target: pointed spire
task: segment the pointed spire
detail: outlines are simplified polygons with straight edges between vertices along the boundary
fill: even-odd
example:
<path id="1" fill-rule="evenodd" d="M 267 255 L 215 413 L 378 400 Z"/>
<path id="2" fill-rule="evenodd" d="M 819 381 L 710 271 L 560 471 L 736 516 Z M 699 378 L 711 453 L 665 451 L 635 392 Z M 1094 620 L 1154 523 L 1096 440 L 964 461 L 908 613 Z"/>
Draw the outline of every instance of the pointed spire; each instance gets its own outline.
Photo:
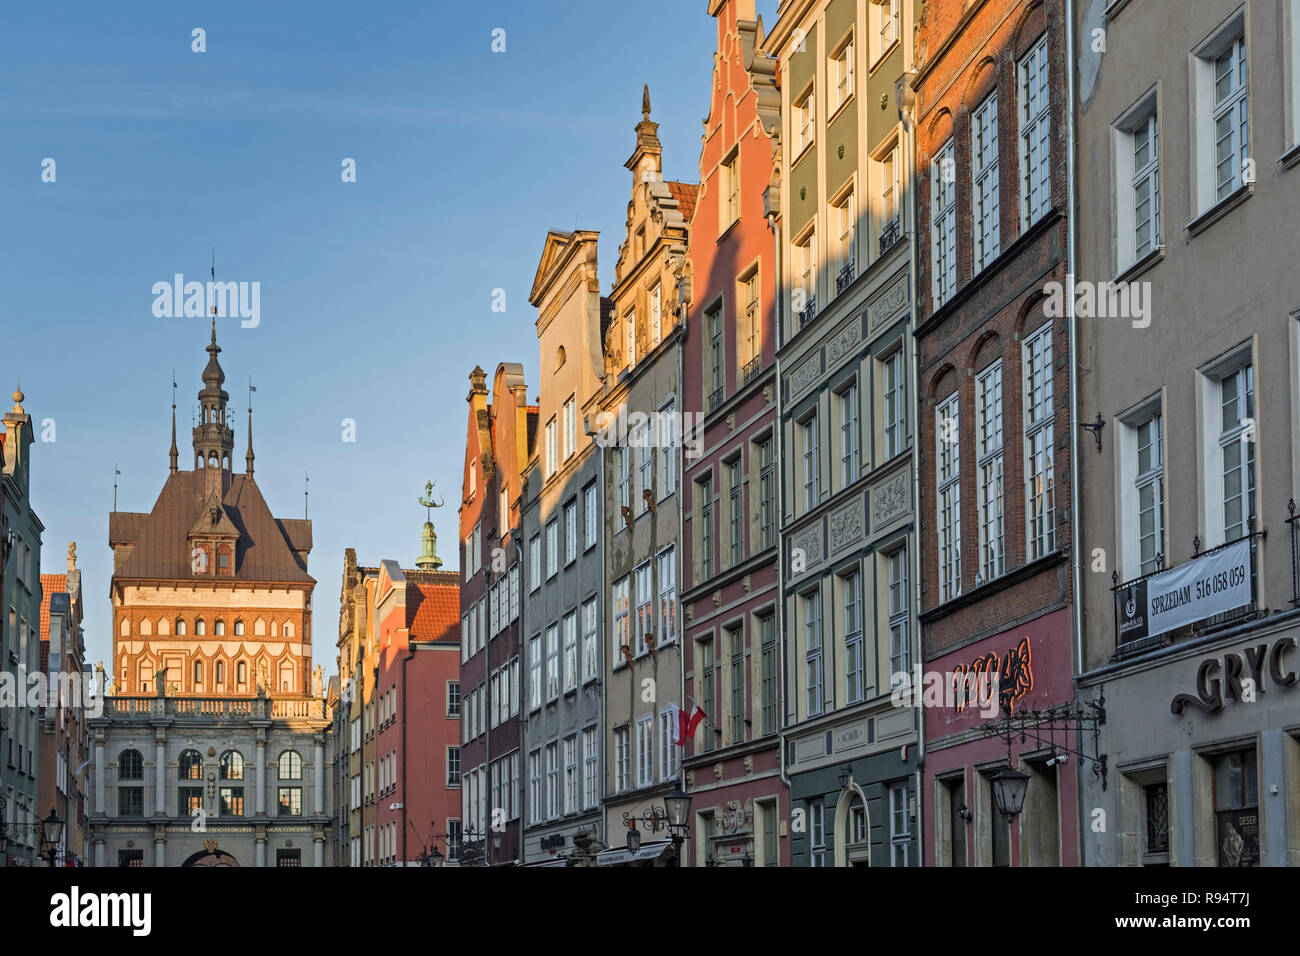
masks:
<path id="1" fill-rule="evenodd" d="M 246 474 L 252 478 L 254 471 L 254 455 L 252 443 L 252 412 L 251 403 L 248 409 L 248 434 L 246 458 Z"/>
<path id="2" fill-rule="evenodd" d="M 643 119 L 648 121 L 651 110 L 650 96 L 648 90 L 648 84 L 643 85 L 643 96 L 642 105 Z"/>
<path id="3" fill-rule="evenodd" d="M 178 469 L 178 449 L 176 437 L 176 406 L 173 400 L 172 407 L 171 438 L 171 444 L 169 456 L 170 460 L 170 472 L 174 474 Z"/>

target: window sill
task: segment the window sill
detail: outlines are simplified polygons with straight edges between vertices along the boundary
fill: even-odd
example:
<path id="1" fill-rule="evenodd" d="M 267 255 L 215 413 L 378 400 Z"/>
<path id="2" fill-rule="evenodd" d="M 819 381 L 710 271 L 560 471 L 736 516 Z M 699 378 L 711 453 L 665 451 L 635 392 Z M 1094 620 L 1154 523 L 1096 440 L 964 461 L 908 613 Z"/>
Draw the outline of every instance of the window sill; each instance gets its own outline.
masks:
<path id="1" fill-rule="evenodd" d="M 1188 223 L 1184 228 L 1194 237 L 1199 235 L 1253 195 L 1254 189 L 1254 182 L 1243 185 L 1223 199 L 1217 202 L 1206 211 Z"/>
<path id="2" fill-rule="evenodd" d="M 869 75 L 873 74 L 876 70 L 889 56 L 900 43 L 899 38 L 894 38 L 886 48 L 875 57 L 869 67 Z"/>
<path id="3" fill-rule="evenodd" d="M 1165 256 L 1167 248 L 1164 244 L 1160 244 L 1150 252 L 1127 267 L 1114 278 L 1113 284 L 1125 284 L 1134 280 L 1163 260 Z"/>
<path id="4" fill-rule="evenodd" d="M 1284 152 L 1278 159 L 1278 163 L 1285 169 L 1289 169 L 1300 163 L 1300 143 L 1297 143 Z"/>
<path id="5" fill-rule="evenodd" d="M 791 162 L 792 171 L 812 150 L 816 143 L 815 139 L 812 139 L 802 146 Z"/>
<path id="6" fill-rule="evenodd" d="M 741 218 L 737 217 L 719 233 L 715 244 L 721 245 L 740 224 Z"/>
<path id="7" fill-rule="evenodd" d="M 828 117 L 826 123 L 828 129 L 855 99 L 855 92 L 850 92 L 843 101 L 835 106 Z"/>

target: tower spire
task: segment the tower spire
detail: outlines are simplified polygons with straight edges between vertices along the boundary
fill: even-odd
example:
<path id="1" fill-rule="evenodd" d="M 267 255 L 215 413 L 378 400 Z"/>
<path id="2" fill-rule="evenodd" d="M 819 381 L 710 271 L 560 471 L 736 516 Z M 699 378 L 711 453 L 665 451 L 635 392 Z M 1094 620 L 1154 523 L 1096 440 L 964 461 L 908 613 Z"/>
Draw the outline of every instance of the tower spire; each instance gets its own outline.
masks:
<path id="1" fill-rule="evenodd" d="M 252 393 L 256 391 L 256 387 L 251 382 L 251 375 L 249 381 L 248 424 L 248 433 L 246 459 L 246 474 L 252 478 L 254 471 L 254 454 L 252 444 L 252 410 L 251 406 L 252 398 Z"/>
<path id="2" fill-rule="evenodd" d="M 178 450 L 176 438 L 176 392 L 177 384 L 175 378 L 175 373 L 173 369 L 173 378 L 172 387 L 173 391 L 172 400 L 171 444 L 170 451 L 170 472 L 174 474 L 178 469 Z"/>
<path id="3" fill-rule="evenodd" d="M 226 377 L 218 359 L 221 348 L 217 343 L 214 317 L 212 324 L 210 344 L 205 348 L 210 356 L 202 375 L 204 386 L 198 394 L 201 417 L 193 432 L 193 443 L 196 468 L 215 468 L 220 473 L 229 473 L 232 469 L 234 431 L 227 420 L 227 404 L 230 396 L 222 387 Z"/>

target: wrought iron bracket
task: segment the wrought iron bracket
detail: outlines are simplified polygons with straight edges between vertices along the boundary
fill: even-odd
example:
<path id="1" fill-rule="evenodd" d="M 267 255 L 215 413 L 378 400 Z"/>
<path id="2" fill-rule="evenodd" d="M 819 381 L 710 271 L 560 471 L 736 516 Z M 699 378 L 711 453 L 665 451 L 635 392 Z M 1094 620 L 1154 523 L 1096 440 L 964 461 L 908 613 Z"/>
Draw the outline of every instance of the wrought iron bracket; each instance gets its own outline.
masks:
<path id="1" fill-rule="evenodd" d="M 1072 700 L 1043 709 L 1004 714 L 1002 718 L 984 725 L 982 732 L 985 737 L 1001 737 L 1006 741 L 1009 758 L 1013 743 L 1025 744 L 1029 742 L 1050 747 L 1055 753 L 1066 753 L 1090 765 L 1094 778 L 1100 781 L 1102 790 L 1106 791 L 1108 780 L 1108 759 L 1106 754 L 1100 753 L 1100 728 L 1105 722 L 1106 714 L 1104 692 L 1100 692 L 1095 700 Z M 1092 755 L 1084 750 L 1084 734 L 1090 734 L 1092 739 Z M 1077 745 L 1072 747 L 1069 742 L 1072 730 Z"/>
<path id="2" fill-rule="evenodd" d="M 1098 412 L 1096 420 L 1090 423 L 1080 422 L 1079 427 L 1090 431 L 1093 435 L 1096 441 L 1098 453 L 1102 451 L 1102 431 L 1106 423 L 1100 412 Z"/>

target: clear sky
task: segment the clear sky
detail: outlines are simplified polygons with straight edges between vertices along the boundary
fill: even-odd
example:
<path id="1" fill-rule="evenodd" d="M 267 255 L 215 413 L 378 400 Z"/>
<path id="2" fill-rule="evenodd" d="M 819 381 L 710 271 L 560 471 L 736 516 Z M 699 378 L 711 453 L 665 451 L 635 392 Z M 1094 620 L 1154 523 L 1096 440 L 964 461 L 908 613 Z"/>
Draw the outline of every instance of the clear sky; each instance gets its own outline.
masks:
<path id="1" fill-rule="evenodd" d="M 176 376 L 181 467 L 192 461 L 189 431 L 210 331 L 207 318 L 155 318 L 153 285 L 174 277 L 205 281 L 214 245 L 218 280 L 260 282 L 260 324 L 246 329 L 237 317 L 217 320 L 234 418 L 237 470 L 243 471 L 248 378 L 253 376 L 256 479 L 276 516 L 301 517 L 305 472 L 310 474 L 315 661 L 333 672 L 343 551 L 352 546 L 366 565 L 391 557 L 409 567 L 418 553 L 423 483 L 433 479 L 449 504 L 435 515 L 440 555 L 454 569 L 469 370 L 522 361 L 534 397 L 538 356 L 529 292 L 546 229 L 599 229 L 602 287 L 608 290 L 631 184 L 628 170 L 644 82 L 649 84 L 668 178 L 695 181 L 716 31 L 704 0 L 547 2 L 4 4 L 0 25 L 0 398 L 19 376 L 39 435 L 52 419 L 54 440 L 33 446 L 33 502 L 44 525 L 42 571 L 62 572 L 67 542 L 76 540 L 83 579 L 89 660 L 110 659 L 108 517 L 117 465 L 119 510 L 150 511 L 167 474 L 172 373 Z M 356 183 L 341 181 L 343 159 L 356 160 Z M 205 29 L 206 52 L 193 52 L 193 29 Z M 491 311 L 496 288 L 506 290 L 506 312 Z M 343 442 L 343 419 L 356 422 L 356 442 Z M 491 51 L 496 28 L 505 30 L 505 53 Z M 41 180 L 45 159 L 53 159 L 54 182 Z M 758 4 L 770 28 L 775 1 Z"/>

